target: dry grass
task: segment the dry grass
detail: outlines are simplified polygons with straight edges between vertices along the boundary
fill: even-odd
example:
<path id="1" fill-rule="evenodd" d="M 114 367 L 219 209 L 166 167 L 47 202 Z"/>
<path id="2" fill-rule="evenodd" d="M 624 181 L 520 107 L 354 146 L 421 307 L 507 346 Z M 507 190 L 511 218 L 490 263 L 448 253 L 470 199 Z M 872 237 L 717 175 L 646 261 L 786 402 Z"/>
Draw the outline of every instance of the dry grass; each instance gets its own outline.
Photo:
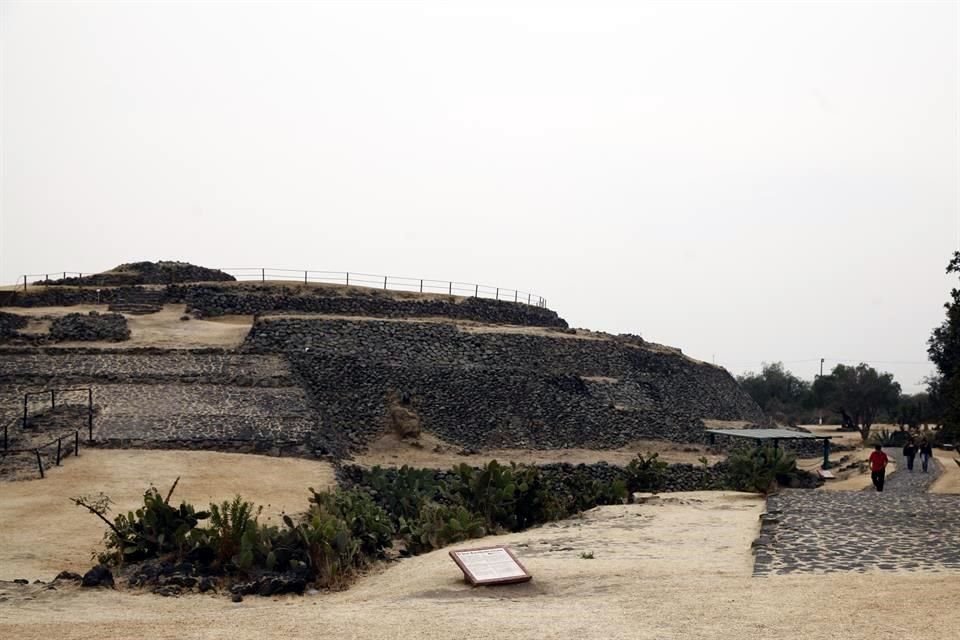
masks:
<path id="1" fill-rule="evenodd" d="M 68 458 L 62 467 L 51 469 L 46 479 L 0 483 L 0 579 L 10 580 L 20 578 L 49 580 L 61 570 L 81 571 L 90 568 L 91 550 L 99 546 L 105 525 L 68 501 L 69 497 L 105 493 L 117 504 L 115 510 L 126 511 L 140 504 L 143 492 L 152 484 L 164 491 L 178 476 L 182 477 L 173 498 L 205 506 L 211 501 L 223 501 L 238 494 L 264 507 L 264 515 L 275 519 L 283 511 L 293 513 L 306 509 L 309 486 L 320 490 L 335 483 L 331 464 L 308 460 L 210 452 L 109 450 L 81 449 L 80 458 Z"/>
<path id="2" fill-rule="evenodd" d="M 250 598 L 237 605 L 222 596 L 191 596 L 178 599 L 111 591 L 86 591 L 70 587 L 54 592 L 0 586 L 12 599 L 0 608 L 0 636 L 23 640 L 124 638 L 261 640 L 265 638 L 333 637 L 342 640 L 483 638 L 529 640 L 572 638 L 612 640 L 738 640 L 769 637 L 796 640 L 827 636 L 849 639 L 907 640 L 954 637 L 960 621 L 958 575 L 844 574 L 752 578 L 750 544 L 756 533 L 763 501 L 752 495 L 719 492 L 680 494 L 638 505 L 597 508 L 582 517 L 511 535 L 485 539 L 482 544 L 510 544 L 535 578 L 528 584 L 491 588 L 469 588 L 444 549 L 399 563 L 365 578 L 347 592 L 302 597 Z M 910 616 L 900 607 L 877 607 L 878 602 L 909 602 Z M 581 552 L 593 552 L 594 560 L 580 559 Z"/>
<path id="3" fill-rule="evenodd" d="M 446 469 L 461 464 L 479 465 L 495 459 L 502 463 L 535 464 L 539 465 L 552 463 L 589 464 L 604 461 L 611 464 L 624 465 L 641 453 L 645 455 L 652 452 L 657 452 L 661 460 L 671 463 L 683 463 L 698 464 L 699 457 L 706 457 L 711 464 L 721 460 L 724 456 L 708 453 L 705 446 L 685 445 L 663 441 L 641 440 L 622 448 L 611 450 L 571 449 L 541 450 L 519 449 L 491 449 L 460 456 L 461 447 L 452 445 L 429 433 L 421 433 L 419 440 L 403 440 L 388 432 L 372 442 L 364 453 L 355 456 L 355 463 L 366 466 L 398 467 L 404 465 L 426 468 Z"/>

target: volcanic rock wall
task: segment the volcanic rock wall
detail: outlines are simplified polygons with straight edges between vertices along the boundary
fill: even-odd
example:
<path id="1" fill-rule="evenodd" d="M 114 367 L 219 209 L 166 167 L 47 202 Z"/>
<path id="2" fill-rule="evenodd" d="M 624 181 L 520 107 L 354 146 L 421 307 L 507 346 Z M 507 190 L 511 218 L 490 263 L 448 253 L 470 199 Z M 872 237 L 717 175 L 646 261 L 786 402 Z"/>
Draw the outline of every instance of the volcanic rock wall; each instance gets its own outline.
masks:
<path id="1" fill-rule="evenodd" d="M 310 410 L 303 390 L 297 384 L 284 358 L 276 355 L 243 355 L 216 350 L 198 351 L 59 349 L 5 349 L 0 360 L 0 424 L 13 425 L 21 413 L 24 392 L 91 386 L 97 413 L 94 423 L 94 437 L 99 443 L 118 446 L 207 449 L 237 451 L 272 451 L 284 446 L 325 453 L 324 442 L 313 443 L 318 432 L 316 415 Z M 58 404 L 86 404 L 86 391 L 58 393 Z"/>
<path id="2" fill-rule="evenodd" d="M 686 358 L 677 352 L 639 344 L 633 339 L 574 337 L 562 331 L 501 329 L 473 330 L 442 322 L 267 318 L 256 322 L 243 349 L 251 352 L 286 353 L 321 420 L 322 437 L 335 450 L 348 450 L 365 444 L 383 429 L 389 394 L 407 396 L 424 429 L 461 446 L 474 448 L 497 447 L 562 448 L 569 447 L 614 448 L 640 438 L 660 438 L 683 442 L 704 441 L 703 419 L 763 421 L 762 413 L 725 370 Z"/>
<path id="3" fill-rule="evenodd" d="M 253 315 L 279 311 L 396 318 L 421 317 L 441 317 L 490 323 L 567 328 L 567 323 L 552 310 L 517 302 L 476 298 L 437 297 L 412 295 L 403 297 L 370 289 L 351 290 L 349 295 L 343 295 L 343 287 L 295 289 L 273 285 L 226 287 L 195 285 L 191 286 L 173 286 L 168 289 L 168 300 L 186 302 L 189 311 L 201 316 L 218 316 L 228 314 Z"/>

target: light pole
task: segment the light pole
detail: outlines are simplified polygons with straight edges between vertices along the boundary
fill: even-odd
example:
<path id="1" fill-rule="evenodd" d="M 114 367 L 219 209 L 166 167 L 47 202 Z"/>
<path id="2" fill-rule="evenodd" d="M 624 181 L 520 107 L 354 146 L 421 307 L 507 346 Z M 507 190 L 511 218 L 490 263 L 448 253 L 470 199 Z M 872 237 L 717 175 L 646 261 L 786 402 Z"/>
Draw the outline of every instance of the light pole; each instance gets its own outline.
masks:
<path id="1" fill-rule="evenodd" d="M 819 377 L 822 378 L 823 376 L 823 372 L 824 358 L 820 358 L 820 372 Z M 823 422 L 823 415 L 821 410 L 818 416 L 818 424 L 822 426 Z M 826 443 L 830 443 L 827 439 Z"/>

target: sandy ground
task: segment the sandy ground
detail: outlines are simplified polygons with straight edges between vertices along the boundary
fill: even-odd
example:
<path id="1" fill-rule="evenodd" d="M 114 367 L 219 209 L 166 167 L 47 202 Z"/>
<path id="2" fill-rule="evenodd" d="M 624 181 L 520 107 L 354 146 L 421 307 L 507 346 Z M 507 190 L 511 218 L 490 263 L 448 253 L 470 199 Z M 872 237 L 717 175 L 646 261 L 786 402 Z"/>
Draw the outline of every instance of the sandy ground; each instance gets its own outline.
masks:
<path id="1" fill-rule="evenodd" d="M 156 347 L 175 349 L 210 347 L 232 348 L 240 345 L 252 326 L 252 316 L 226 316 L 210 319 L 180 321 L 186 312 L 185 305 L 165 305 L 161 311 L 154 314 L 138 315 L 125 314 L 131 333 L 130 339 L 122 342 L 62 342 L 49 345 L 56 347 L 85 347 L 108 348 Z M 29 325 L 22 331 L 26 333 L 48 333 L 51 318 L 73 313 L 87 313 L 94 310 L 103 313 L 109 312 L 106 305 L 80 305 L 69 307 L 11 308 L 11 312 L 31 318 Z"/>
<path id="2" fill-rule="evenodd" d="M 766 637 L 794 640 L 822 637 L 881 640 L 954 638 L 960 621 L 958 575 L 864 574 L 752 577 L 750 543 L 756 534 L 763 501 L 752 495 L 717 492 L 674 494 L 639 505 L 601 507 L 576 518 L 516 534 L 484 539 L 480 545 L 509 544 L 535 578 L 530 583 L 505 587 L 469 588 L 444 550 L 400 562 L 365 577 L 346 592 L 299 597 L 252 598 L 236 605 L 223 596 L 190 596 L 177 599 L 115 591 L 87 591 L 68 586 L 57 591 L 0 585 L 8 601 L 0 604 L 0 636 L 21 639 L 179 638 L 244 639 L 320 637 L 380 639 L 396 638 L 643 639 L 685 640 L 690 639 L 737 640 Z M 878 607 L 878 602 L 909 602 L 910 615 L 904 615 L 902 606 Z M 593 552 L 594 560 L 580 558 L 583 552 Z"/>
<path id="3" fill-rule="evenodd" d="M 930 493 L 950 494 L 960 494 L 960 468 L 955 461 L 960 459 L 960 453 L 944 451 L 939 449 L 934 449 L 934 456 L 942 465 L 943 471 L 941 475 L 933 484 L 929 490 Z"/>
<path id="4" fill-rule="evenodd" d="M 83 571 L 90 568 L 91 550 L 99 547 L 105 527 L 97 518 L 71 503 L 68 498 L 83 495 L 107 494 L 115 503 L 114 512 L 129 510 L 142 504 L 142 494 L 152 483 L 162 492 L 167 491 L 177 476 L 182 477 L 171 502 L 187 501 L 199 506 L 230 499 L 237 494 L 265 508 L 262 517 L 278 521 L 280 512 L 296 513 L 306 509 L 310 486 L 319 490 L 335 484 L 332 466 L 327 463 L 298 459 L 209 452 L 112 450 L 83 449 L 79 458 L 68 458 L 62 467 L 51 469 L 46 479 L 0 483 L 0 577 L 0 581 L 20 578 L 49 580 L 62 570 Z"/>
<path id="5" fill-rule="evenodd" d="M 373 441 L 365 452 L 355 456 L 354 463 L 366 466 L 400 467 L 404 464 L 417 467 L 446 469 L 464 463 L 474 465 L 482 464 L 494 459 L 502 463 L 514 462 L 520 464 L 545 464 L 549 463 L 590 464 L 602 461 L 624 466 L 641 453 L 645 456 L 652 452 L 657 452 L 660 459 L 669 463 L 681 463 L 699 464 L 699 457 L 706 457 L 711 465 L 726 456 L 708 453 L 706 446 L 684 445 L 662 441 L 637 441 L 623 448 L 610 450 L 570 449 L 548 450 L 508 449 L 493 449 L 467 455 L 457 454 L 463 448 L 447 443 L 430 433 L 422 433 L 418 441 L 402 440 L 393 434 L 388 433 Z"/>

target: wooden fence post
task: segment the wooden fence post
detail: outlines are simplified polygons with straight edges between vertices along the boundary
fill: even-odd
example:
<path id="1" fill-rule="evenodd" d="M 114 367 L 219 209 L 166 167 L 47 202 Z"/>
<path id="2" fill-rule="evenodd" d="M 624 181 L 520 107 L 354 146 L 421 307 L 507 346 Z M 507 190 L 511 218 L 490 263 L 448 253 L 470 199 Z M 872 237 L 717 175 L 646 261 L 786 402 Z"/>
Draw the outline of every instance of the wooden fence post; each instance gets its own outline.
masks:
<path id="1" fill-rule="evenodd" d="M 346 272 L 346 286 L 349 286 L 350 283 L 349 278 L 349 272 Z"/>
<path id="2" fill-rule="evenodd" d="M 60 466 L 61 464 L 62 441 L 62 437 L 58 437 L 57 442 L 58 447 L 57 448 L 56 466 Z"/>
<path id="3" fill-rule="evenodd" d="M 384 276 L 384 290 L 388 289 L 387 288 L 387 280 L 388 276 Z"/>
<path id="4" fill-rule="evenodd" d="M 498 301 L 499 299 L 499 288 L 496 289 L 496 295 L 495 297 Z"/>
<path id="5" fill-rule="evenodd" d="M 420 293 L 423 293 L 423 279 L 421 279 L 420 282 Z"/>
<path id="6" fill-rule="evenodd" d="M 44 471 L 41 457 L 39 449 L 35 449 L 36 460 L 37 460 L 39 470 L 41 479 L 45 478 L 44 477 Z"/>
<path id="7" fill-rule="evenodd" d="M 262 268 L 261 270 L 262 282 L 265 282 L 265 268 Z"/>
<path id="8" fill-rule="evenodd" d="M 308 280 L 308 275 L 306 269 L 304 272 L 304 284 L 307 284 Z"/>
<path id="9" fill-rule="evenodd" d="M 452 280 L 449 284 L 448 295 L 452 295 Z"/>
<path id="10" fill-rule="evenodd" d="M 75 429 L 74 457 L 75 455 L 75 457 L 79 455 L 79 431 Z"/>
<path id="11" fill-rule="evenodd" d="M 479 286 L 477 283 L 475 286 L 475 296 L 473 297 L 478 297 L 478 292 Z"/>

